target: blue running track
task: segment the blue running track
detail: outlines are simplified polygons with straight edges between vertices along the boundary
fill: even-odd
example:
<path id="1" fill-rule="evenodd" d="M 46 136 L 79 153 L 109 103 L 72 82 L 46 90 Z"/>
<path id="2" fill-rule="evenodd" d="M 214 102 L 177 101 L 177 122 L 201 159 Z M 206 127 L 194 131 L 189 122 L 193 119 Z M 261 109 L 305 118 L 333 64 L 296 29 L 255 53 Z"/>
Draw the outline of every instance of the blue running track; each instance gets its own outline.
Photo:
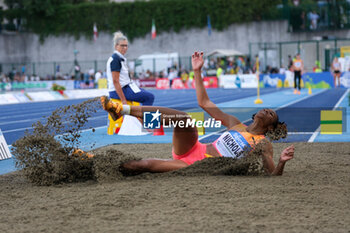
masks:
<path id="1" fill-rule="evenodd" d="M 294 95 L 291 89 L 284 89 L 266 88 L 261 90 L 261 99 L 265 102 L 261 105 L 255 105 L 254 101 L 256 98 L 256 89 L 207 89 L 210 99 L 224 111 L 235 115 L 243 122 L 249 125 L 252 113 L 253 114 L 262 108 L 270 108 L 275 109 L 279 116 L 281 121 L 287 122 L 289 135 L 283 142 L 298 142 L 315 141 L 343 141 L 350 142 L 350 132 L 346 129 L 342 135 L 328 136 L 316 134 L 320 124 L 320 110 L 331 110 L 337 107 L 342 107 L 345 113 L 343 121 L 345 125 L 349 117 L 349 90 L 341 89 L 313 90 L 313 95 L 308 95 L 307 90 L 302 90 L 301 95 Z M 31 131 L 33 123 L 40 121 L 44 122 L 46 118 L 57 108 L 69 105 L 80 103 L 87 99 L 69 100 L 18 104 L 4 105 L 0 105 L 0 127 L 8 144 L 11 145 L 18 139 L 23 136 L 26 130 Z M 96 143 L 95 147 L 104 146 L 108 144 L 123 143 L 171 143 L 171 133 L 167 132 L 165 136 L 132 136 L 106 135 L 106 124 L 107 120 L 106 113 L 101 109 L 91 117 L 82 134 L 82 149 L 92 149 L 87 146 Z M 155 106 L 164 106 L 184 110 L 198 109 L 195 90 L 150 90 L 155 96 Z M 0 175 L 14 170 L 13 160 L 11 159 L 0 161 Z M 200 138 L 201 142 L 213 142 L 220 134 L 216 132 L 206 132 L 208 133 Z M 92 134 L 90 128 L 96 128 L 96 132 Z"/>

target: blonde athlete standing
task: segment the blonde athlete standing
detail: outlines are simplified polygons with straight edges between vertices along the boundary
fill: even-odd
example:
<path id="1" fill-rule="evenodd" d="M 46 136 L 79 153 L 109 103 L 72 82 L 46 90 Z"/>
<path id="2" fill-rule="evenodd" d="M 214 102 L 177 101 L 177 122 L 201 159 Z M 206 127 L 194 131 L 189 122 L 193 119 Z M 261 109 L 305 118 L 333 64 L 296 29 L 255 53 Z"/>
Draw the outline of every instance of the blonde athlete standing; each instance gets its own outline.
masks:
<path id="1" fill-rule="evenodd" d="M 294 157 L 294 145 L 290 146 L 284 149 L 276 167 L 273 161 L 273 149 L 271 144 L 265 137 L 266 133 L 284 132 L 279 137 L 285 137 L 287 132 L 285 123 L 279 122 L 276 112 L 270 109 L 263 109 L 253 115 L 253 122 L 248 126 L 241 123 L 236 117 L 223 112 L 209 99 L 203 84 L 201 73 L 201 69 L 203 65 L 203 53 L 195 52 L 192 56 L 192 64 L 196 86 L 196 93 L 199 106 L 211 115 L 215 119 L 221 121 L 223 125 L 227 127 L 227 131 L 222 134 L 214 143 L 203 144 L 198 141 L 198 133 L 196 127 L 185 127 L 181 128 L 179 125 L 174 128 L 173 139 L 173 159 L 148 159 L 129 161 L 121 166 L 125 169 L 136 172 L 166 172 L 175 170 L 186 167 L 197 161 L 210 157 L 226 157 L 239 158 L 245 149 L 253 150 L 257 144 L 262 143 L 262 157 L 263 165 L 267 173 L 273 175 L 282 175 L 284 168 L 286 162 Z M 147 106 L 133 106 L 123 105 L 109 101 L 107 97 L 101 97 L 101 102 L 104 109 L 110 113 L 112 117 L 116 119 L 121 116 L 127 114 L 142 118 L 145 112 L 154 112 L 159 111 L 161 114 L 161 122 L 170 120 L 175 121 L 184 121 L 190 118 L 185 112 L 163 107 Z"/>

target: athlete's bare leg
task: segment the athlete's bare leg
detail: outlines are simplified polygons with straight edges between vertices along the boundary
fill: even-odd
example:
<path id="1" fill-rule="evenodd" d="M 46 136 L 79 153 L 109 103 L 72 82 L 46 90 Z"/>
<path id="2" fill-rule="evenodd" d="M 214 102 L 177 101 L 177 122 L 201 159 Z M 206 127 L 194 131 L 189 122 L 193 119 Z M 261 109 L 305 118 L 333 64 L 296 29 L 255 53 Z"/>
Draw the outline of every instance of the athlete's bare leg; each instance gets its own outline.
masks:
<path id="1" fill-rule="evenodd" d="M 337 79 L 338 85 L 336 86 L 340 87 L 340 75 L 342 74 L 338 73 L 337 75 Z"/>
<path id="2" fill-rule="evenodd" d="M 196 144 L 198 137 L 197 127 L 187 127 L 183 128 L 179 127 L 175 127 L 173 134 L 173 146 L 174 152 L 178 155 L 184 154 L 189 150 Z M 142 118 L 143 116 L 143 112 L 154 112 L 158 110 L 162 113 L 161 118 L 161 122 L 163 122 L 163 118 L 166 122 L 171 121 L 186 121 L 186 119 L 191 117 L 187 113 L 173 109 L 169 108 L 152 106 L 131 106 L 131 110 L 130 115 Z"/>
<path id="3" fill-rule="evenodd" d="M 340 87 L 340 73 L 335 73 L 333 74 L 334 80 L 334 86 L 335 88 Z"/>
<path id="4" fill-rule="evenodd" d="M 188 166 L 188 164 L 180 160 L 176 160 L 168 159 L 170 160 L 154 159 L 144 159 L 142 160 L 138 160 L 130 161 L 122 165 L 125 169 L 138 172 L 166 172 L 176 170 Z M 198 139 L 198 133 L 196 127 L 188 127 L 182 128 L 178 126 L 174 128 L 173 137 L 173 149 L 176 155 L 180 155 L 184 154 L 193 147 L 196 143 Z M 143 118 L 144 112 L 156 112 L 158 109 L 161 114 L 161 122 L 166 121 L 166 122 L 171 121 L 175 122 L 180 121 L 186 121 L 186 119 L 191 117 L 184 112 L 169 108 L 152 106 L 130 106 L 130 115 L 139 118 Z"/>

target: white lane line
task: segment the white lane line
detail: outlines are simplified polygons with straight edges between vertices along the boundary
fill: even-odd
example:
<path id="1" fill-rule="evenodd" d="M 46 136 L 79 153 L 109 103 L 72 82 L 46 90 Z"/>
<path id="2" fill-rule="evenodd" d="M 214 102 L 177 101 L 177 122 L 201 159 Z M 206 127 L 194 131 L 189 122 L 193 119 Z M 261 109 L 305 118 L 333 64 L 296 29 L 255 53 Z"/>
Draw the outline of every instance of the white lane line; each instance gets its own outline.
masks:
<path id="1" fill-rule="evenodd" d="M 320 126 L 319 126 L 309 139 L 308 142 L 313 143 L 311 142 L 315 142 L 314 141 L 320 132 Z M 333 106 L 333 110 L 337 108 L 341 103 L 343 100 L 348 94 L 350 90 L 350 89 L 347 89 L 347 90 L 343 95 L 338 101 L 334 107 Z"/>
<path id="2" fill-rule="evenodd" d="M 14 132 L 22 131 L 33 128 L 31 127 L 24 127 L 26 128 L 21 128 L 9 130 L 3 131 L 3 133 L 7 133 Z M 301 101 L 305 99 L 310 97 L 309 95 L 298 100 L 292 102 L 288 104 L 284 105 L 281 107 L 275 109 L 275 111 L 293 104 Z M 223 129 L 204 136 L 200 138 L 200 140 L 210 136 L 216 133 L 225 131 L 227 129 Z M 93 120 L 106 117 L 108 116 L 100 116 L 96 117 L 88 118 L 89 120 Z M 245 123 L 249 121 L 250 119 L 250 118 L 246 120 L 241 123 Z M 316 94 L 316 95 L 321 93 L 325 91 L 327 90 L 325 90 Z M 23 120 L 26 121 L 28 120 Z M 18 122 L 20 121 L 15 121 Z M 66 123 L 65 121 L 64 123 Z"/>
<path id="3" fill-rule="evenodd" d="M 187 104 L 197 103 L 197 100 L 189 101 L 188 101 L 185 103 L 177 103 L 178 100 L 177 99 L 173 101 L 172 100 L 172 104 L 170 101 L 170 105 L 168 100 L 160 101 L 160 103 L 168 103 L 167 107 L 171 107 L 175 108 L 179 107 L 183 105 L 189 105 Z M 20 120 L 7 122 L 1 122 L 0 125 L 4 125 L 16 123 L 22 123 L 29 122 L 35 120 L 37 120 L 48 116 L 42 116 L 41 118 L 37 118 L 24 120 Z M 17 130 L 13 129 L 15 130 L 2 131 L 5 132 L 12 132 L 21 131 L 32 128 L 30 127 L 28 128 L 20 128 Z M 219 96 L 221 97 L 213 98 L 214 101 L 220 101 L 221 99 L 225 99 L 228 97 L 226 96 Z M 34 113 L 30 114 L 27 114 L 25 115 L 26 117 L 31 115 L 35 115 L 42 114 L 44 113 Z M 6 116 L 4 117 L 0 117 L 0 119 L 14 118 L 11 116 Z M 100 110 L 98 110 L 97 113 L 102 111 L 102 109 Z M 51 112 L 44 112 L 45 114 Z M 53 109 L 52 111 L 54 111 Z"/>
<path id="4" fill-rule="evenodd" d="M 3 133 L 7 133 L 23 131 L 33 128 L 31 127 L 24 127 L 26 128 L 22 128 L 14 129 L 10 130 L 2 131 Z M 226 96 L 219 97 L 215 98 L 211 98 L 216 101 L 227 98 Z M 91 120 L 94 119 L 98 119 L 104 117 L 108 118 L 106 117 L 108 116 L 98 116 L 100 117 L 87 118 Z M 209 135 L 206 135 L 199 139 L 201 139 L 205 138 L 213 134 L 218 133 L 216 132 L 213 133 Z M 191 101 L 186 103 L 186 104 L 191 103 L 197 103 L 197 99 L 196 101 Z M 177 104 L 179 105 L 175 105 L 174 108 L 181 105 L 183 104 Z M 249 119 L 243 122 L 241 123 L 245 123 L 251 119 Z M 219 132 L 224 131 L 227 129 L 222 129 L 224 130 L 218 131 Z M 168 100 L 164 100 L 164 101 L 165 102 L 169 102 Z M 250 97 L 249 95 L 248 97 L 244 97 L 246 98 Z M 271 92 L 271 93 L 275 93 L 276 92 Z M 105 126 L 100 126 L 103 127 L 107 127 Z M 98 127 L 94 127 L 95 129 Z M 271 94 L 270 93 L 266 93 L 269 94 Z M 162 102 L 163 102 L 163 101 L 159 101 Z M 178 101 L 177 99 L 176 101 Z M 87 130 L 89 130 L 88 128 Z"/>
<path id="5" fill-rule="evenodd" d="M 3 131 L 1 132 L 6 133 L 15 132 L 22 131 L 33 128 L 31 127 L 27 127 L 25 128 L 21 128 L 9 130 Z M 88 120 L 94 120 L 102 118 L 106 118 L 107 120 L 107 115 L 103 115 L 105 116 L 100 116 L 88 118 Z M 62 123 L 64 124 L 68 122 L 70 121 L 66 121 L 64 122 Z M 98 127 L 94 127 L 92 128 L 96 128 Z"/>
<path id="6" fill-rule="evenodd" d="M 290 103 L 283 105 L 282 106 L 275 109 L 273 110 L 277 111 L 278 110 L 294 104 L 302 101 L 308 98 L 313 97 L 322 93 L 328 90 L 329 89 L 324 89 L 326 90 L 323 90 L 313 95 L 308 95 L 300 99 L 298 99 L 294 101 L 293 101 Z"/>
<path id="7" fill-rule="evenodd" d="M 328 90 L 326 89 L 325 89 L 314 95 L 308 95 L 300 99 L 298 99 L 287 104 L 283 105 L 280 107 L 274 109 L 274 111 L 281 110 L 279 109 L 285 108 L 289 106 L 302 101 L 306 99 L 312 97 L 310 96 L 315 96 L 324 92 Z M 205 135 L 199 138 L 199 140 L 201 140 L 216 134 L 219 133 L 226 131 L 228 129 L 223 129 L 218 131 L 217 131 L 207 135 Z M 245 123 L 251 120 L 251 118 L 245 120 L 241 123 Z M 311 133 L 312 132 L 308 133 L 311 134 Z M 261 106 L 260 108 L 262 108 Z M 308 134 L 307 132 L 306 134 Z M 257 107 L 258 109 L 258 106 Z"/>
<path id="8" fill-rule="evenodd" d="M 181 103 L 175 102 L 175 104 L 168 104 L 168 102 L 166 106 L 160 106 L 163 107 L 169 107 L 176 108 L 180 106 L 192 104 L 192 103 L 196 104 L 198 103 L 196 98 L 195 96 L 195 100 L 191 101 L 187 101 L 185 100 L 186 102 L 185 103 Z M 222 99 L 227 99 L 227 96 L 221 96 L 223 97 L 212 98 L 210 99 L 214 102 L 220 101 Z M 252 96 L 248 96 L 248 97 L 239 98 L 241 99 L 248 98 Z M 230 102 L 233 100 L 228 100 L 230 101 L 224 101 L 224 103 L 226 102 Z M 239 100 L 238 98 L 237 100 Z M 220 102 L 219 104 L 221 104 Z"/>
<path id="9" fill-rule="evenodd" d="M 0 122 L 0 125 L 8 125 L 13 124 L 17 123 L 15 124 L 19 123 L 32 122 L 34 123 L 34 121 L 36 121 L 40 119 L 43 119 L 43 117 L 39 117 L 41 118 L 33 118 L 25 120 L 8 121 L 4 122 Z"/>
<path id="10" fill-rule="evenodd" d="M 25 128 L 21 128 L 9 130 L 3 131 L 3 133 L 7 133 L 14 132 L 22 131 L 33 128 L 31 127 L 27 127 Z"/>
<path id="11" fill-rule="evenodd" d="M 169 100 L 159 101 L 158 105 L 159 104 L 167 103 L 167 107 L 175 107 L 173 108 L 179 107 L 182 105 L 186 105 L 194 103 L 197 103 L 197 100 L 193 101 L 188 101 L 185 103 L 181 103 L 179 104 L 177 99 L 175 99 L 175 100 L 169 103 Z M 29 116 L 34 116 L 38 115 L 43 117 L 47 117 L 46 115 L 50 114 L 51 113 L 57 109 L 58 108 L 53 108 L 53 109 L 48 111 L 42 112 L 37 112 L 25 114 L 26 119 Z M 11 111 L 5 113 L 10 115 L 0 117 L 0 120 L 13 119 L 13 115 L 19 115 L 18 112 L 19 111 Z M 228 97 L 225 96 L 221 96 L 217 98 L 213 98 L 213 100 L 218 101 L 219 101 Z M 16 122 L 27 122 L 30 120 L 19 120 Z M 11 122 L 2 122 L 0 125 L 4 125 L 7 123 L 13 123 Z M 40 109 L 36 109 L 34 110 L 38 110 Z M 35 120 L 38 119 L 37 117 Z M 23 111 L 23 109 L 20 110 Z M 100 112 L 100 110 L 97 111 Z M 63 107 L 65 106 L 60 106 Z"/>
<path id="12" fill-rule="evenodd" d="M 26 112 L 25 117 L 38 115 L 42 115 L 47 114 L 52 112 L 39 112 L 37 113 L 29 113 L 27 114 Z M 12 118 L 11 119 L 15 118 L 14 117 L 13 115 L 10 115 L 6 116 L 0 117 L 0 120 Z M 18 116 L 20 115 L 18 112 L 18 111 L 12 113 L 15 115 Z M 23 112 L 22 109 L 21 112 Z M 22 116 L 21 116 L 19 117 L 24 117 Z"/>
<path id="13" fill-rule="evenodd" d="M 0 125 L 8 125 L 20 123 L 31 122 L 35 123 L 36 121 L 41 119 L 43 120 L 47 120 L 47 117 L 43 116 L 39 118 L 34 118 L 23 120 L 8 121 L 4 122 L 0 122 Z M 93 118 L 87 118 L 90 119 L 95 119 Z M 65 121 L 64 123 L 66 123 Z"/>
<path id="14" fill-rule="evenodd" d="M 96 130 L 99 129 L 103 128 L 107 128 L 107 126 L 103 126 L 99 127 L 91 127 Z M 79 131 L 81 132 L 91 131 L 93 129 L 85 129 L 83 130 Z M 67 134 L 58 134 L 60 135 L 58 135 L 54 136 L 58 138 L 65 135 Z M 7 146 L 10 148 L 12 147 L 12 144 Z"/>
<path id="15" fill-rule="evenodd" d="M 311 142 L 315 142 L 314 141 L 318 135 L 320 131 L 320 126 L 319 126 L 309 139 L 308 142 L 313 143 Z"/>
<path id="16" fill-rule="evenodd" d="M 10 115 L 0 117 L 0 120 L 4 119 L 13 118 L 13 115 L 26 117 L 27 118 L 28 116 L 43 115 L 41 116 L 46 117 L 46 114 L 49 114 L 61 107 L 57 107 L 52 109 L 44 109 L 49 111 L 42 112 L 44 111 L 38 112 L 37 112 L 22 114 L 22 112 L 24 112 L 27 110 L 20 109 L 16 111 L 9 112 L 5 113 Z M 100 109 L 96 111 L 98 112 L 102 112 L 104 110 Z M 21 112 L 20 114 L 19 111 Z"/>
<path id="17" fill-rule="evenodd" d="M 347 89 L 347 90 L 339 100 L 334 107 L 333 110 L 339 106 L 343 100 L 348 94 L 350 91 L 350 89 Z"/>

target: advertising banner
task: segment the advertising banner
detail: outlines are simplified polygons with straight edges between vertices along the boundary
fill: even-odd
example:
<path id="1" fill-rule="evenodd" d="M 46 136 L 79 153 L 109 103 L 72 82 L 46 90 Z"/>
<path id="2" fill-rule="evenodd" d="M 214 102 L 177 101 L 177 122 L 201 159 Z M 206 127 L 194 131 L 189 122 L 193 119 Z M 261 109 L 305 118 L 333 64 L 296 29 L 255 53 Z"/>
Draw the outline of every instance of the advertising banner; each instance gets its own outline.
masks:
<path id="1" fill-rule="evenodd" d="M 301 86 L 304 87 L 309 88 L 307 87 L 316 88 L 330 88 L 334 87 L 333 78 L 331 73 L 329 72 L 324 72 L 320 73 L 304 73 L 302 77 L 304 85 Z M 294 78 L 294 73 L 293 75 L 293 80 Z"/>
<path id="2" fill-rule="evenodd" d="M 73 90 L 74 88 L 74 80 L 57 80 L 53 81 L 46 81 L 48 90 L 51 90 L 52 85 L 55 84 L 62 86 L 63 86 L 67 89 L 65 90 Z"/>
<path id="3" fill-rule="evenodd" d="M 221 75 L 219 79 L 219 86 L 225 88 L 257 88 L 258 86 L 257 76 L 254 74 L 243 74 L 241 75 Z"/>
<path id="4" fill-rule="evenodd" d="M 173 80 L 171 88 L 174 89 L 187 89 L 188 87 L 187 83 L 183 83 L 183 82 L 181 78 L 177 78 L 173 79 Z"/>
<path id="5" fill-rule="evenodd" d="M 333 76 L 331 72 L 323 72 L 319 73 L 307 72 L 302 75 L 301 86 L 303 88 L 334 88 L 334 83 Z M 266 87 L 275 87 L 279 88 L 281 87 L 290 88 L 294 88 L 294 72 L 288 71 L 284 74 L 260 74 L 260 82 L 261 86 Z M 350 72 L 344 72 L 340 78 L 340 87 L 350 88 Z"/>
<path id="6" fill-rule="evenodd" d="M 74 81 L 72 80 L 49 80 L 47 81 L 38 81 L 20 82 L 4 83 L 0 83 L 0 90 L 5 91 L 18 91 L 22 90 L 29 91 L 42 91 L 51 90 L 52 85 L 55 84 L 66 87 L 66 90 L 70 90 L 74 89 Z"/>
<path id="7" fill-rule="evenodd" d="M 194 89 L 195 87 L 195 82 L 194 80 L 192 81 L 187 80 L 187 82 L 183 82 L 181 78 L 174 78 L 171 87 L 173 89 Z M 215 77 L 204 77 L 203 79 L 203 83 L 206 89 L 207 88 L 218 88 L 218 79 Z"/>
<path id="8" fill-rule="evenodd" d="M 139 87 L 144 88 L 155 88 L 156 86 L 156 80 L 135 80 L 136 83 Z"/>
<path id="9" fill-rule="evenodd" d="M 218 88 L 218 80 L 216 76 L 212 77 L 205 77 L 204 76 L 203 81 L 205 88 Z M 194 84 L 194 81 L 193 82 Z"/>
<path id="10" fill-rule="evenodd" d="M 168 79 L 166 78 L 159 78 L 157 79 L 156 80 L 156 88 L 159 89 L 169 89 L 170 85 L 170 83 Z"/>
<path id="11" fill-rule="evenodd" d="M 345 72 L 341 75 L 340 80 L 341 87 L 350 88 L 350 72 Z"/>
<path id="12" fill-rule="evenodd" d="M 285 79 L 285 75 L 283 74 L 260 74 L 259 79 L 260 77 L 260 82 L 261 86 L 266 87 L 275 87 L 279 88 L 283 87 L 283 83 Z"/>

